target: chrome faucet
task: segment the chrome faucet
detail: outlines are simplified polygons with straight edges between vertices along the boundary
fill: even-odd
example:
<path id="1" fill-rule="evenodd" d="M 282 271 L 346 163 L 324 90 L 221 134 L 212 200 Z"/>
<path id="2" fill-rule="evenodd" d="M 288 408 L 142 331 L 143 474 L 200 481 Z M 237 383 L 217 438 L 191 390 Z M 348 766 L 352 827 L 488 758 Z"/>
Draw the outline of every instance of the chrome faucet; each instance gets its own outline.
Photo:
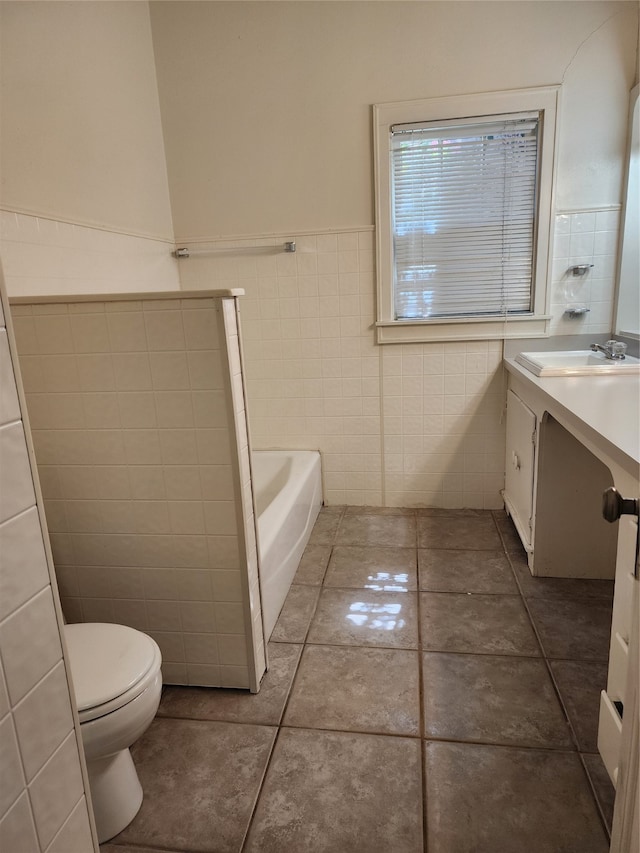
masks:
<path id="1" fill-rule="evenodd" d="M 625 359 L 625 352 L 627 348 L 627 344 L 614 340 L 608 340 L 604 346 L 594 343 L 590 344 L 590 349 L 595 352 L 600 352 L 604 354 L 607 359 L 614 360 L 621 360 Z"/>

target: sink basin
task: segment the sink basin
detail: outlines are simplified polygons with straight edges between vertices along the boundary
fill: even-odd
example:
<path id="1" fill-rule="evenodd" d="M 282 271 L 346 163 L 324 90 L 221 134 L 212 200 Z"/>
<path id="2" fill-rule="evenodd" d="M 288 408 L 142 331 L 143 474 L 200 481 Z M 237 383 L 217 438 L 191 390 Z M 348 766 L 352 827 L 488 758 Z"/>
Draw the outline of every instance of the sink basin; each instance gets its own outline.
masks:
<path id="1" fill-rule="evenodd" d="M 640 373 L 640 359 L 628 355 L 622 360 L 614 360 L 608 359 L 602 353 L 589 350 L 578 350 L 574 351 L 540 352 L 524 352 L 517 355 L 515 361 L 537 376 L 613 375 L 627 374 L 636 375 Z"/>

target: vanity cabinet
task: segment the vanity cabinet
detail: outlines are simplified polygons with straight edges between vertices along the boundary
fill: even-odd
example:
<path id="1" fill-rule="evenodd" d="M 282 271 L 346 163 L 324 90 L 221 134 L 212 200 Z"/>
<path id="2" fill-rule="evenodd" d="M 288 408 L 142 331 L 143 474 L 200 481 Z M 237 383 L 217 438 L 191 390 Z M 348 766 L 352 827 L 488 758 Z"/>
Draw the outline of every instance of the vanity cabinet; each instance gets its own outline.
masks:
<path id="1" fill-rule="evenodd" d="M 604 578 L 613 579 L 615 572 L 617 537 L 616 528 L 604 520 L 601 513 L 601 493 L 615 482 L 607 465 L 559 421 L 556 410 L 524 384 L 511 377 L 507 398 L 506 448 L 504 501 L 527 553 L 529 567 L 533 575 L 549 577 Z"/>
<path id="2" fill-rule="evenodd" d="M 640 387 L 633 377 L 535 377 L 510 358 L 504 363 L 509 374 L 505 503 L 527 551 L 530 570 L 536 576 L 615 578 L 607 690 L 601 695 L 598 747 L 610 777 L 620 792 L 622 778 L 623 799 L 630 801 L 627 785 L 637 784 L 638 764 L 637 730 L 629 731 L 638 714 L 638 603 L 640 584 L 635 574 L 638 519 L 624 514 L 614 525 L 602 519 L 602 493 L 612 485 L 626 498 L 640 497 Z M 532 466 L 524 449 L 531 442 Z M 531 494 L 530 521 L 527 516 Z"/>

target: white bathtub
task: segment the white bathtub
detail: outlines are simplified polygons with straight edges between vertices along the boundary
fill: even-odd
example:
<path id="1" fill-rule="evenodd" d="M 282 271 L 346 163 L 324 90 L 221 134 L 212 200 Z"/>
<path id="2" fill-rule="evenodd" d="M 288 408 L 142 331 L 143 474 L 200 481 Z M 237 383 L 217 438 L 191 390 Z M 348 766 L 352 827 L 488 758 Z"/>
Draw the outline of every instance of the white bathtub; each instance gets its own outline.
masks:
<path id="1" fill-rule="evenodd" d="M 252 451 L 252 466 L 254 490 L 256 503 L 262 604 L 266 641 L 270 637 L 322 504 L 320 453 L 313 451 Z"/>

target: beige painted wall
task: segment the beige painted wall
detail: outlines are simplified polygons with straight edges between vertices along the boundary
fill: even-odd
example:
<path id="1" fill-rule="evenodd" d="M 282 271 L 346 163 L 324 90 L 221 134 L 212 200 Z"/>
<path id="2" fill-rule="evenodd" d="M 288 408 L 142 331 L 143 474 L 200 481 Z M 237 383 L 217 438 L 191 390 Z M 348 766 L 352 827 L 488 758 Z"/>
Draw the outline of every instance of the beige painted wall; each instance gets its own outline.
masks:
<path id="1" fill-rule="evenodd" d="M 150 2 L 150 8 L 175 228 L 177 239 L 359 228 L 373 224 L 370 105 L 379 102 L 563 83 L 557 202 L 559 210 L 619 204 L 628 94 L 636 69 L 637 3 L 597 2 Z"/>
<path id="2" fill-rule="evenodd" d="M 0 162 L 0 206 L 6 209 L 142 235 L 165 238 L 173 236 L 148 7 L 144 2 L 1 2 L 0 7 L 0 98 L 1 149 Z"/>

